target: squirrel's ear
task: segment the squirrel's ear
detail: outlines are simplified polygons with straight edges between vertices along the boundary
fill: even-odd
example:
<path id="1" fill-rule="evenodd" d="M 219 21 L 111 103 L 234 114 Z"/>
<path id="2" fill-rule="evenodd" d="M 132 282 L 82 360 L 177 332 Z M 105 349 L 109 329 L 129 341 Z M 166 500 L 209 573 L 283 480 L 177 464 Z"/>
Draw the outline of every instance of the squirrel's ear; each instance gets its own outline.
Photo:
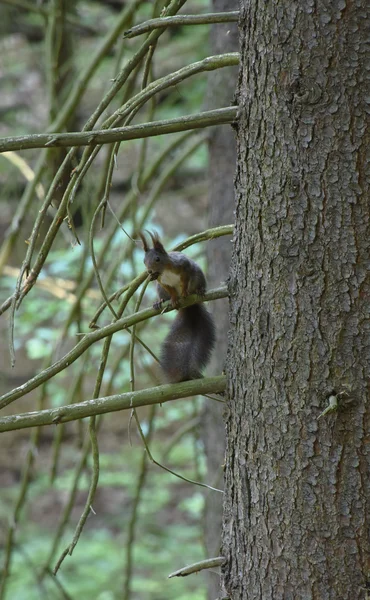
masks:
<path id="1" fill-rule="evenodd" d="M 157 232 L 153 232 L 148 231 L 153 243 L 153 248 L 157 250 L 158 251 L 165 253 L 166 252 L 164 247 L 159 238 L 159 236 Z"/>
<path id="2" fill-rule="evenodd" d="M 138 232 L 138 234 L 141 239 L 143 244 L 143 248 L 145 252 L 148 252 L 149 248 L 147 242 L 147 241 L 142 232 Z"/>

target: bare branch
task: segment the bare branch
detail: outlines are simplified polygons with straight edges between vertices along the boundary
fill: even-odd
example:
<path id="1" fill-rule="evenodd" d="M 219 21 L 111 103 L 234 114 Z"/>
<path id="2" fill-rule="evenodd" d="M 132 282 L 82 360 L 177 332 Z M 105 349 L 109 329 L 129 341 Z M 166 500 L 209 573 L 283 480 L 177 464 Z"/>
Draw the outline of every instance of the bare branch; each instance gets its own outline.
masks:
<path id="1" fill-rule="evenodd" d="M 222 375 L 214 377 L 198 379 L 175 384 L 167 384 L 134 392 L 129 392 L 90 400 L 66 406 L 4 417 L 0 419 L 0 432 L 22 429 L 30 427 L 57 424 L 115 411 L 132 409 L 141 406 L 148 406 L 190 396 L 224 392 L 226 383 L 226 376 Z"/>
<path id="2" fill-rule="evenodd" d="M 196 573 L 202 570 L 207 569 L 218 567 L 225 563 L 225 558 L 222 556 L 208 559 L 193 564 L 182 568 L 170 574 L 167 578 L 181 577 L 189 575 L 193 573 Z"/>
<path id="3" fill-rule="evenodd" d="M 209 13 L 198 15 L 176 15 L 172 17 L 163 17 L 152 19 L 133 27 L 124 33 L 124 38 L 131 38 L 151 31 L 158 28 L 162 28 L 175 25 L 189 25 L 206 24 L 232 22 L 237 22 L 239 18 L 239 11 L 230 11 L 228 12 Z"/>
<path id="4" fill-rule="evenodd" d="M 237 107 L 227 107 L 172 119 L 157 121 L 124 127 L 113 128 L 108 130 L 101 130 L 80 132 L 60 133 L 34 134 L 30 135 L 4 138 L 0 139 L 0 153 L 4 152 L 38 148 L 92 146 L 155 136 L 224 124 L 233 123 L 237 117 Z"/>

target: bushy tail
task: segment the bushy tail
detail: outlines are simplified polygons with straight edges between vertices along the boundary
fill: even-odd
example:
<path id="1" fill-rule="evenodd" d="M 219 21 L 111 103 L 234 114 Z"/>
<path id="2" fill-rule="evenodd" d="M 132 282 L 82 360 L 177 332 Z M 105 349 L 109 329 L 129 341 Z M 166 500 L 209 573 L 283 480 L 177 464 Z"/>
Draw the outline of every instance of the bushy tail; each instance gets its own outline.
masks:
<path id="1" fill-rule="evenodd" d="M 215 343 L 215 327 L 212 315 L 206 309 L 203 304 L 196 304 L 189 307 L 180 309 L 163 344 L 161 351 L 161 366 L 167 381 L 172 383 L 194 379 L 202 377 L 201 369 L 205 367 L 209 360 Z"/>

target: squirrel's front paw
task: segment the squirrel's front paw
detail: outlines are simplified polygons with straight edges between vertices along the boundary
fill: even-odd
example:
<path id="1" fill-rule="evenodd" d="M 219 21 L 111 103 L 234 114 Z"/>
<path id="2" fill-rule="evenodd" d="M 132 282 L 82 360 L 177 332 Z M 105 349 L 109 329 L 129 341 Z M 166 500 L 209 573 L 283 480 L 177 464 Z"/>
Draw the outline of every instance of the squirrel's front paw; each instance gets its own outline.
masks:
<path id="1" fill-rule="evenodd" d="M 157 280 L 160 274 L 159 272 L 148 273 L 150 281 L 154 281 Z"/>
<path id="2" fill-rule="evenodd" d="M 171 302 L 171 304 L 174 309 L 178 309 L 179 307 L 179 300 L 178 298 L 174 299 L 172 297 Z"/>
<path id="3" fill-rule="evenodd" d="M 160 310 L 162 307 L 162 305 L 164 301 L 162 298 L 161 300 L 159 300 L 153 303 L 153 308 L 157 310 Z"/>

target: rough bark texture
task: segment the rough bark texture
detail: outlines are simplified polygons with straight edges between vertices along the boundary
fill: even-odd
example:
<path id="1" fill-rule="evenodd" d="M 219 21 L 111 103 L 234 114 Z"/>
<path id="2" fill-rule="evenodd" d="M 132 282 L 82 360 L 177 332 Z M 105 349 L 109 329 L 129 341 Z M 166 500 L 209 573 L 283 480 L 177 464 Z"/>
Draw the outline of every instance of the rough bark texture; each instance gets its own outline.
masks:
<path id="1" fill-rule="evenodd" d="M 238 91 L 239 111 L 236 227 L 230 286 L 231 302 L 231 331 L 228 364 L 230 406 L 227 421 L 226 489 L 222 551 L 229 561 L 223 573 L 227 594 L 231 599 L 282 600 L 354 600 L 368 598 L 370 582 L 369 553 L 370 498 L 369 385 L 370 366 L 369 157 L 368 105 L 369 46 L 364 45 L 369 32 L 370 6 L 368 0 L 303 2 L 243 0 L 241 18 L 241 66 Z M 340 394 L 338 411 L 318 419 L 332 393 Z"/>
<path id="2" fill-rule="evenodd" d="M 235 134 L 230 126 L 214 127 L 210 132 L 209 147 L 209 228 L 234 222 L 235 199 L 234 180 L 236 164 L 236 153 Z M 223 487 L 223 469 L 225 449 L 225 426 L 223 416 L 223 405 L 215 402 L 207 402 L 203 416 L 201 430 L 206 453 L 208 480 L 218 487 Z M 218 556 L 220 552 L 222 521 L 222 507 L 223 499 L 220 494 L 206 493 L 205 498 L 204 525 L 204 535 L 207 557 Z M 211 241 L 207 245 L 208 271 L 207 275 L 208 287 L 216 287 L 228 278 L 232 247 L 229 236 Z M 234 102 L 235 89 L 237 78 L 237 68 L 219 70 L 210 73 L 207 103 L 207 109 L 229 106 Z M 211 368 L 212 372 L 218 374 L 224 371 L 227 345 L 227 333 L 229 328 L 228 309 L 228 300 L 213 302 L 211 308 L 217 327 L 217 341 Z M 211 30 L 211 55 L 238 50 L 238 29 L 236 23 L 215 24 Z M 209 600 L 214 600 L 220 595 L 220 579 L 219 574 L 210 570 L 207 574 Z M 238 0 L 213 0 L 212 9 L 215 12 L 238 10 Z"/>

